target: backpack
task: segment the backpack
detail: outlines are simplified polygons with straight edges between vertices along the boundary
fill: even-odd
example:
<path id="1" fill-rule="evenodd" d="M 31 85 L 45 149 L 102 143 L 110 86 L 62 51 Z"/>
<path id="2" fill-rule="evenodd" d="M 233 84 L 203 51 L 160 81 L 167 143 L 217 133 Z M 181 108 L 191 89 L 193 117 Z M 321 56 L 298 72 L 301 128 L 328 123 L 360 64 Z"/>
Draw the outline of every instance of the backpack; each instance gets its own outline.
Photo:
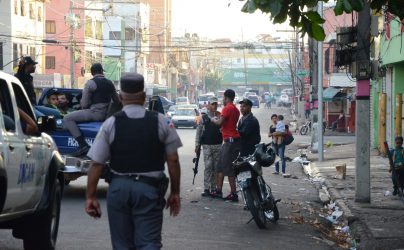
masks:
<path id="1" fill-rule="evenodd" d="M 286 130 L 286 134 L 284 135 L 283 136 L 283 143 L 284 145 L 288 145 L 292 143 L 294 140 L 293 134 L 292 133 L 289 129 L 289 126 L 287 125 L 285 125 Z"/>

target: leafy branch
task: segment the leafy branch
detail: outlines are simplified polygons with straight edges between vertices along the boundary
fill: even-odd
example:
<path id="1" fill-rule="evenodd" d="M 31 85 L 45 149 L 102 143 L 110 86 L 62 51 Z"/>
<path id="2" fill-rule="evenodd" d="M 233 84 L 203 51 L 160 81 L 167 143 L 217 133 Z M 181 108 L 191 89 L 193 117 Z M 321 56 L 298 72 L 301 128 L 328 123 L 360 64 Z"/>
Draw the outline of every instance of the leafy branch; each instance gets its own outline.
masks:
<path id="1" fill-rule="evenodd" d="M 314 9 L 320 1 L 327 3 L 330 0 L 238 0 L 241 1 L 246 1 L 241 11 L 248 13 L 253 13 L 257 10 L 260 10 L 264 13 L 270 14 L 273 23 L 284 23 L 289 17 L 289 23 L 291 27 L 296 28 L 300 31 L 303 37 L 306 34 L 315 39 L 321 41 L 325 39 L 325 33 L 323 27 L 321 26 L 325 21 Z M 354 11 L 361 11 L 367 1 L 370 4 L 371 9 L 378 11 L 385 7 L 387 11 L 397 16 L 402 20 L 404 17 L 404 0 L 336 0 L 334 11 L 336 15 L 340 15 L 344 13 L 351 13 Z"/>

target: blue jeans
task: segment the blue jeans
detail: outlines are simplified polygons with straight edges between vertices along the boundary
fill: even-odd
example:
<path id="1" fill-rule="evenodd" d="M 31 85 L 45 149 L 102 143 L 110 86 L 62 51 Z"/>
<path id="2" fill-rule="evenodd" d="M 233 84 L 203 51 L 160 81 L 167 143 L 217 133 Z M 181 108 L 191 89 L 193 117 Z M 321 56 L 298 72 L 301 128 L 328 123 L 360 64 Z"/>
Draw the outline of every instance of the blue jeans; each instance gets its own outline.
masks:
<path id="1" fill-rule="evenodd" d="M 56 120 L 61 118 L 61 114 L 58 110 L 43 106 L 35 106 L 34 108 L 35 114 L 37 118 L 41 116 L 54 116 Z"/>
<path id="2" fill-rule="evenodd" d="M 157 188 L 141 182 L 132 179 L 127 177 L 119 177 L 113 176 L 108 190 L 107 199 L 107 207 L 111 238 L 113 250 L 158 250 L 162 248 L 161 239 L 161 234 L 163 219 L 163 212 L 164 202 L 160 202 L 160 197 Z"/>
<path id="3" fill-rule="evenodd" d="M 394 190 L 396 190 L 400 188 L 404 188 L 404 168 L 398 170 L 394 169 L 392 172 L 392 178 L 393 186 Z M 401 187 L 399 185 L 400 183 Z"/>
<path id="4" fill-rule="evenodd" d="M 285 173 L 286 169 L 285 154 L 285 147 L 286 147 L 283 143 L 281 144 L 275 144 L 275 146 L 274 146 L 276 154 L 280 157 L 280 159 L 282 166 L 282 173 Z M 276 162 L 275 167 L 275 169 L 278 173 L 279 171 L 279 162 Z"/>

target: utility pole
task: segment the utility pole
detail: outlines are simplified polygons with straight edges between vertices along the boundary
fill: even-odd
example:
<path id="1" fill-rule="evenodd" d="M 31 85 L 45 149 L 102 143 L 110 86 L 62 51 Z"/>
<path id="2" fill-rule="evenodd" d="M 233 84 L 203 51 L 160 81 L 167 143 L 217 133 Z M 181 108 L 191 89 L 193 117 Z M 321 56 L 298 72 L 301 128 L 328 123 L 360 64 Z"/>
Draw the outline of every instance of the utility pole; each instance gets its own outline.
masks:
<path id="1" fill-rule="evenodd" d="M 324 160 L 324 152 L 323 148 L 324 144 L 323 139 L 323 43 L 324 42 L 320 41 L 316 44 L 318 44 L 318 49 L 317 54 L 318 58 L 317 62 L 318 70 L 318 104 L 318 122 L 317 120 L 318 126 L 318 161 L 321 161 L 320 162 Z M 318 5 L 318 12 L 322 18 L 323 16 L 323 2 L 319 0 Z"/>
<path id="2" fill-rule="evenodd" d="M 244 44 L 243 29 L 241 29 L 242 38 L 243 48 L 243 56 L 244 72 L 244 77 L 245 83 L 246 89 L 248 84 L 247 68 L 246 61 L 246 57 L 245 52 L 246 44 Z"/>
<path id="3" fill-rule="evenodd" d="M 76 88 L 75 83 L 75 54 L 74 35 L 74 21 L 73 16 L 74 18 L 73 7 L 73 1 L 70 1 L 69 16 L 70 16 L 69 19 L 70 32 L 69 36 L 70 46 L 70 78 L 71 86 L 72 88 Z"/>
<path id="4" fill-rule="evenodd" d="M 121 37 L 120 35 L 121 41 L 121 57 L 122 63 L 121 63 L 123 71 L 124 72 L 126 72 L 125 67 L 125 49 L 126 31 L 126 24 L 124 18 L 121 18 Z"/>
<path id="5" fill-rule="evenodd" d="M 370 203 L 370 120 L 370 41 L 370 32 L 371 20 L 369 3 L 365 2 L 363 10 L 359 12 L 358 16 L 357 33 L 357 50 L 356 63 L 357 67 L 356 102 L 356 127 L 360 129 L 356 129 L 356 159 L 355 163 L 356 167 L 356 172 L 355 201 Z"/>

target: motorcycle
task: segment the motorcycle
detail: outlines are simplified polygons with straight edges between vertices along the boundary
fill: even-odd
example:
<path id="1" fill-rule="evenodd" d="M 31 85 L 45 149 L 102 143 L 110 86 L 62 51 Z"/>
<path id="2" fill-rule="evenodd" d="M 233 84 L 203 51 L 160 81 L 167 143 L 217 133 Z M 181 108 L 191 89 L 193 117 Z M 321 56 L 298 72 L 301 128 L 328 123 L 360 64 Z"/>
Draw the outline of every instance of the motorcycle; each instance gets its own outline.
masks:
<path id="1" fill-rule="evenodd" d="M 274 163 L 276 158 L 274 150 L 270 147 L 268 147 L 270 144 L 261 143 L 256 145 L 256 150 L 252 155 L 245 157 L 238 157 L 233 163 L 233 167 L 235 171 L 237 184 L 242 193 L 245 205 L 252 215 L 253 217 L 248 223 L 254 220 L 257 225 L 260 229 L 266 228 L 267 221 L 275 223 L 279 218 L 279 212 L 276 204 L 281 200 L 276 200 L 273 195 L 270 186 L 266 184 L 262 175 L 262 167 L 268 167 Z"/>
<path id="2" fill-rule="evenodd" d="M 310 120 L 308 120 L 305 122 L 306 123 L 302 125 L 299 130 L 301 135 L 305 135 L 311 130 L 312 126 L 312 124 Z M 324 135 L 327 124 L 326 122 L 323 122 L 323 133 Z"/>

